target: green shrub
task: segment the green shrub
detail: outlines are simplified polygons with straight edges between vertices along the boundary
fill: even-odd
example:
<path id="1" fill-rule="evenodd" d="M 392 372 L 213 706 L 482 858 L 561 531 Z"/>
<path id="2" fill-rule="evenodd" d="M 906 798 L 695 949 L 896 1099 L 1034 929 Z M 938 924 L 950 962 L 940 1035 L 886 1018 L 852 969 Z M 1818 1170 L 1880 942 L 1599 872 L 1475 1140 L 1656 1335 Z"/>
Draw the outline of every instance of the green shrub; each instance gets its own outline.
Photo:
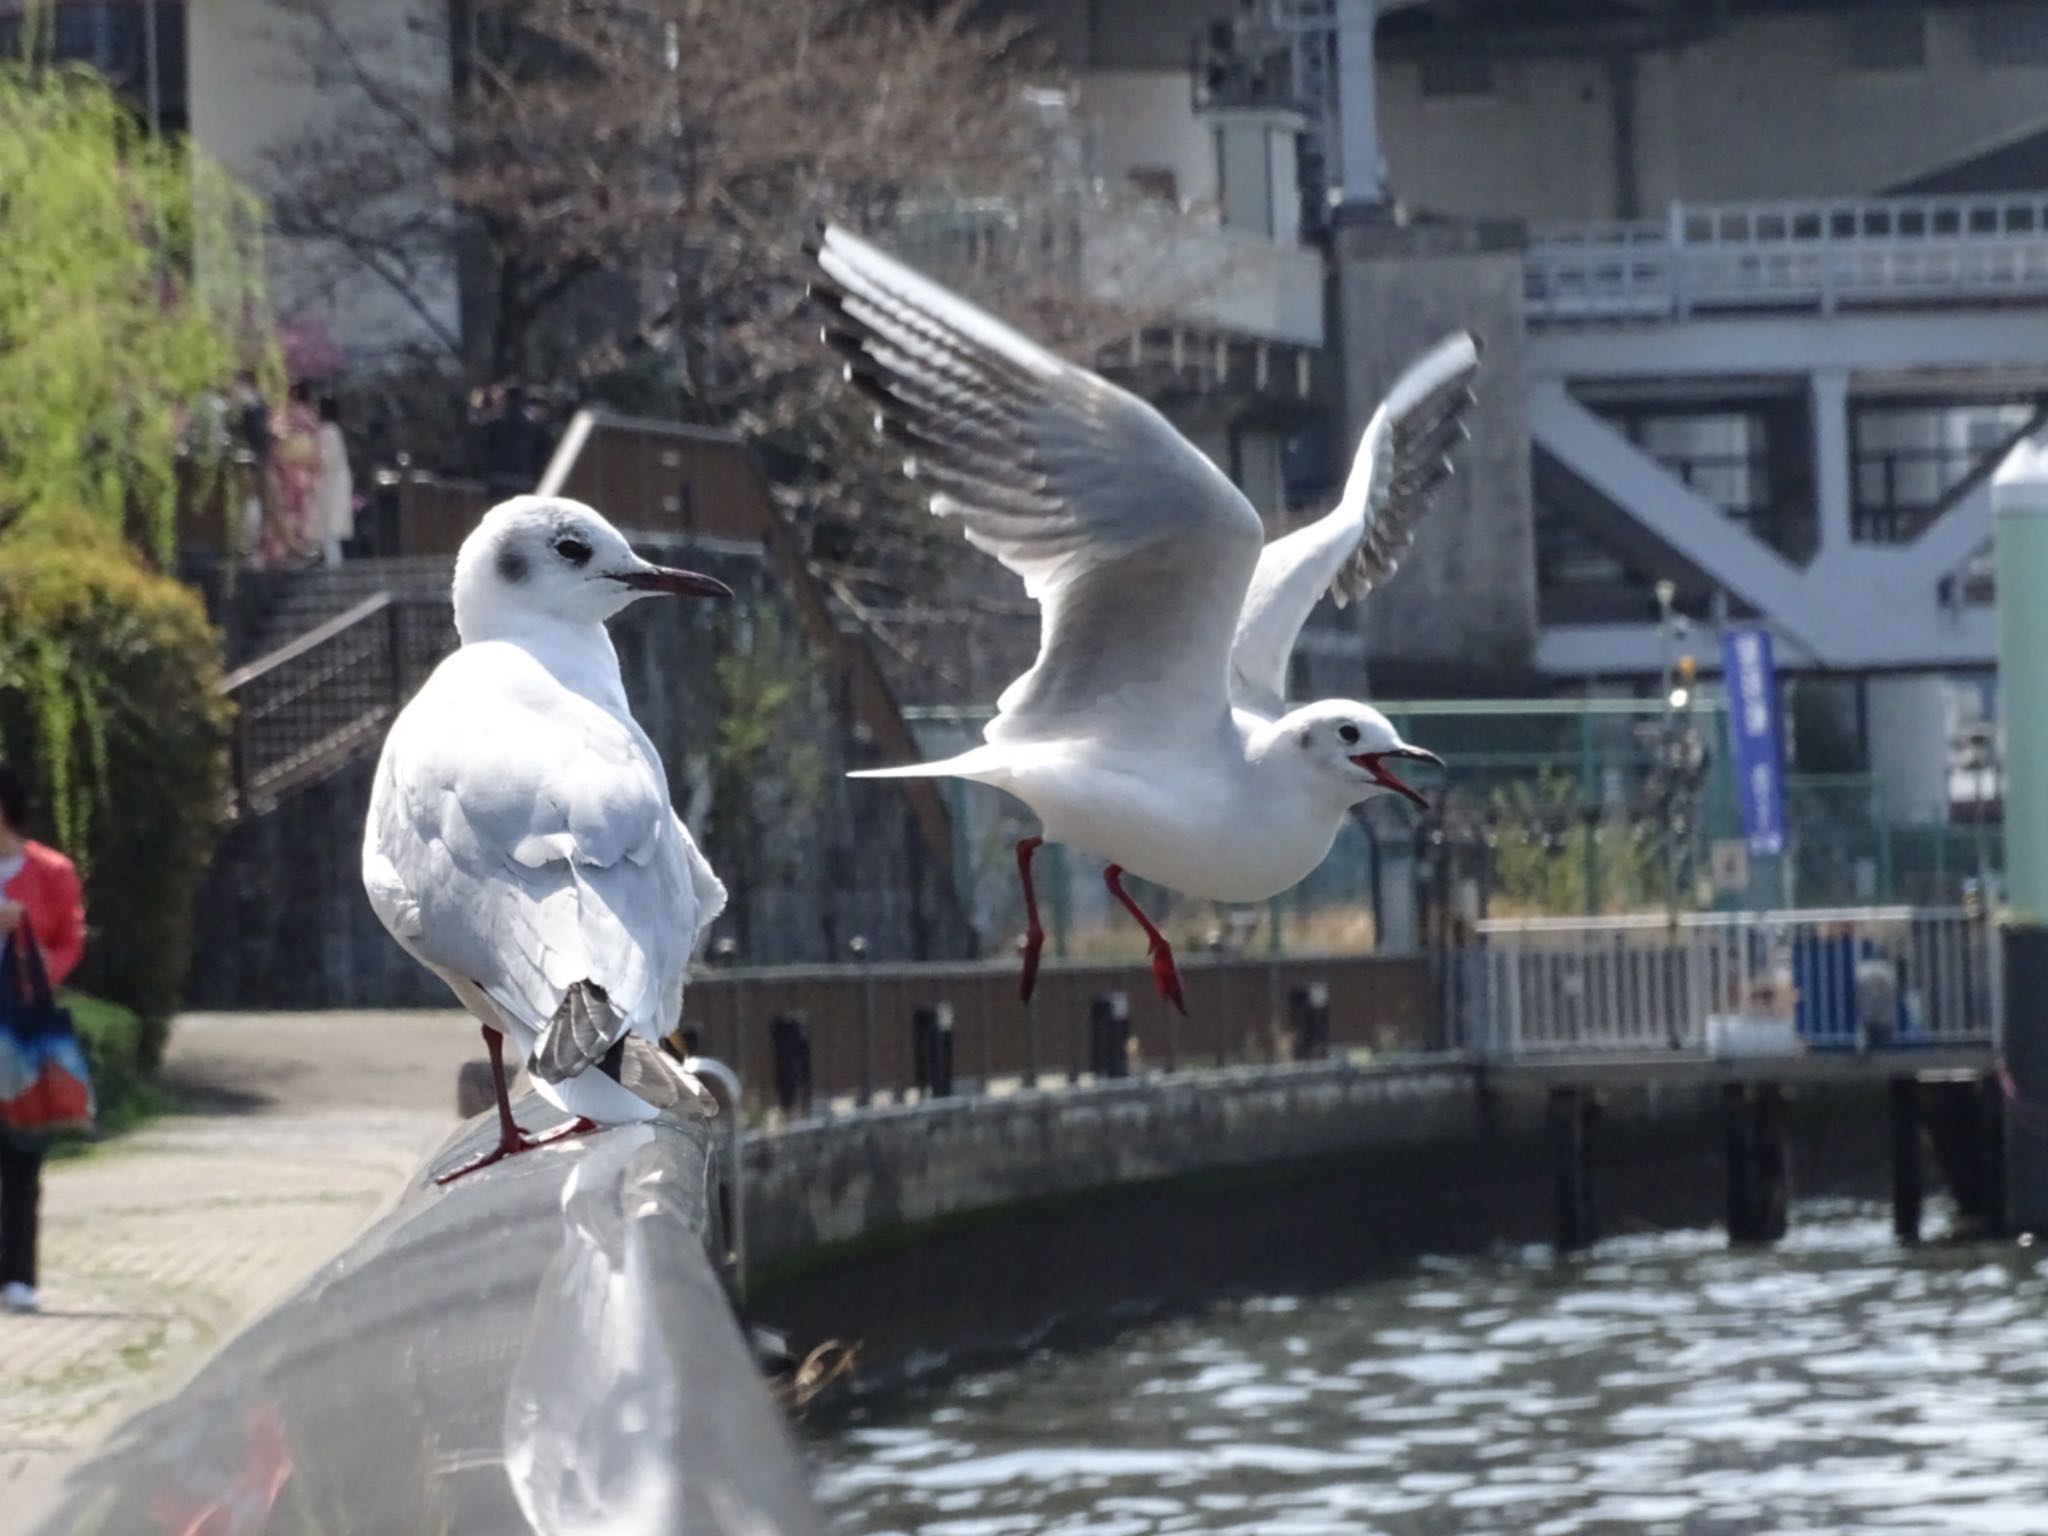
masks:
<path id="1" fill-rule="evenodd" d="M 40 789 L 41 819 L 31 830 L 72 856 L 84 877 L 91 935 L 78 979 L 87 989 L 137 1012 L 145 1022 L 140 1060 L 154 1066 L 187 969 L 193 899 L 218 834 L 227 787 L 228 705 L 219 693 L 220 648 L 194 593 L 144 567 L 125 546 L 81 522 L 69 540 L 22 535 L 0 542 L 0 754 L 22 764 Z"/>
<path id="2" fill-rule="evenodd" d="M 149 1033 L 141 1017 L 132 1010 L 100 998 L 66 990 L 61 996 L 62 1005 L 70 1012 L 92 1076 L 101 1120 L 118 1119 L 123 1106 L 138 1092 L 146 1076 L 144 1053 Z"/>

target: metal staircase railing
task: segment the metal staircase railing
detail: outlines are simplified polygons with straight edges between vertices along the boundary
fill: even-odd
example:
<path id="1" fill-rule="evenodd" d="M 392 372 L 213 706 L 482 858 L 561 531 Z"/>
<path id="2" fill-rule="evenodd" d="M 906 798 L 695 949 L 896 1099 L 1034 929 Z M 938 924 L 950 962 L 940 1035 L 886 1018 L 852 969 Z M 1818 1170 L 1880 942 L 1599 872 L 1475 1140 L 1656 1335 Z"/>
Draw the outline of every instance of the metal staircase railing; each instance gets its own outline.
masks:
<path id="1" fill-rule="evenodd" d="M 375 745 L 402 703 L 453 642 L 445 604 L 403 600 L 387 590 L 373 595 L 280 648 L 228 675 L 221 689 L 238 707 L 232 754 L 232 812 L 261 813 L 294 788 L 326 776 L 353 757 Z"/>

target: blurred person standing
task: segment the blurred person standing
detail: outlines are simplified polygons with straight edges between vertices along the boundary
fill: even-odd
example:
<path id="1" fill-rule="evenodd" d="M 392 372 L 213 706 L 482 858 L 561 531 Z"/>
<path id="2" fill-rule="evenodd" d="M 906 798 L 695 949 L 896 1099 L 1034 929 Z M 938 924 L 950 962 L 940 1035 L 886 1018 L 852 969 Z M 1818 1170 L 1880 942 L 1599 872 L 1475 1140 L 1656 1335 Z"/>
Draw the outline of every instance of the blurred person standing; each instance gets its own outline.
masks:
<path id="1" fill-rule="evenodd" d="M 326 394 L 319 400 L 319 467 L 311 498 L 310 523 L 313 534 L 320 542 L 326 565 L 339 565 L 343 558 L 343 545 L 354 538 L 354 491 L 346 441 L 340 425 L 340 405 L 335 396 Z"/>
<path id="2" fill-rule="evenodd" d="M 0 941 L 22 959 L 31 945 L 39 952 L 50 986 L 58 986 L 75 968 L 83 954 L 85 931 L 81 886 L 72 862 L 59 852 L 25 836 L 30 797 L 26 779 L 5 761 L 0 759 Z M 36 1254 L 44 1142 L 39 1138 L 0 1130 L 0 1305 L 13 1312 L 33 1312 L 38 1308 Z"/>
<path id="3" fill-rule="evenodd" d="M 311 385 L 303 380 L 292 384 L 286 404 L 273 423 L 274 444 L 271 455 L 274 514 L 268 564 L 277 565 L 303 564 L 317 557 L 319 535 L 312 519 L 314 493 L 321 471 L 321 419 L 314 405 Z"/>

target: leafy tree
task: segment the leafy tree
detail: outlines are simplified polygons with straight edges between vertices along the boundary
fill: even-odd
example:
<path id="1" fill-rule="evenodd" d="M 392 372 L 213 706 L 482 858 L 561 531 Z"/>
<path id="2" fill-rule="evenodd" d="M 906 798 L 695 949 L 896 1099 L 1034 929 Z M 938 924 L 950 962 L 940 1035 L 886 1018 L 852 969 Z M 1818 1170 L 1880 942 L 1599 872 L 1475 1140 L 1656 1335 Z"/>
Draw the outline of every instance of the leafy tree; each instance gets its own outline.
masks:
<path id="1" fill-rule="evenodd" d="M 228 708 L 220 693 L 219 643 L 195 594 L 156 570 L 175 554 L 180 462 L 191 407 L 251 365 L 275 373 L 264 308 L 258 207 L 223 174 L 179 145 L 149 136 L 106 83 L 90 72 L 41 63 L 31 24 L 29 52 L 0 68 L 0 752 L 26 765 L 42 789 L 44 832 L 77 858 L 85 875 L 91 919 L 106 938 L 89 949 L 84 983 L 145 1016 L 144 1054 L 157 1049 L 186 967 L 191 900 L 213 844 L 224 799 Z"/>
<path id="2" fill-rule="evenodd" d="M 179 449 L 190 406 L 266 356 L 259 209 L 225 174 L 181 145 L 148 135 L 105 81 L 85 70 L 44 66 L 31 58 L 0 65 L 0 538 L 83 519 L 137 540 L 158 562 L 169 563 L 175 541 Z"/>

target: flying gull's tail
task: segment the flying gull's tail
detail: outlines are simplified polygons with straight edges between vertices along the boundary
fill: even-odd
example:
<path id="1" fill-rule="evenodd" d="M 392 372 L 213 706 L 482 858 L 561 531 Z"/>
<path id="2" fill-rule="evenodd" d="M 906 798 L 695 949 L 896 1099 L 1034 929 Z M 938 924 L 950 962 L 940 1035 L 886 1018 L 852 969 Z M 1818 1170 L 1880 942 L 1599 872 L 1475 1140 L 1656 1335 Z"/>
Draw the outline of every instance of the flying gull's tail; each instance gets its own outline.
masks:
<path id="1" fill-rule="evenodd" d="M 1011 755 L 988 744 L 948 759 L 884 768 L 851 771 L 847 777 L 859 779 L 958 777 L 996 783 L 1007 776 L 1011 761 Z"/>

